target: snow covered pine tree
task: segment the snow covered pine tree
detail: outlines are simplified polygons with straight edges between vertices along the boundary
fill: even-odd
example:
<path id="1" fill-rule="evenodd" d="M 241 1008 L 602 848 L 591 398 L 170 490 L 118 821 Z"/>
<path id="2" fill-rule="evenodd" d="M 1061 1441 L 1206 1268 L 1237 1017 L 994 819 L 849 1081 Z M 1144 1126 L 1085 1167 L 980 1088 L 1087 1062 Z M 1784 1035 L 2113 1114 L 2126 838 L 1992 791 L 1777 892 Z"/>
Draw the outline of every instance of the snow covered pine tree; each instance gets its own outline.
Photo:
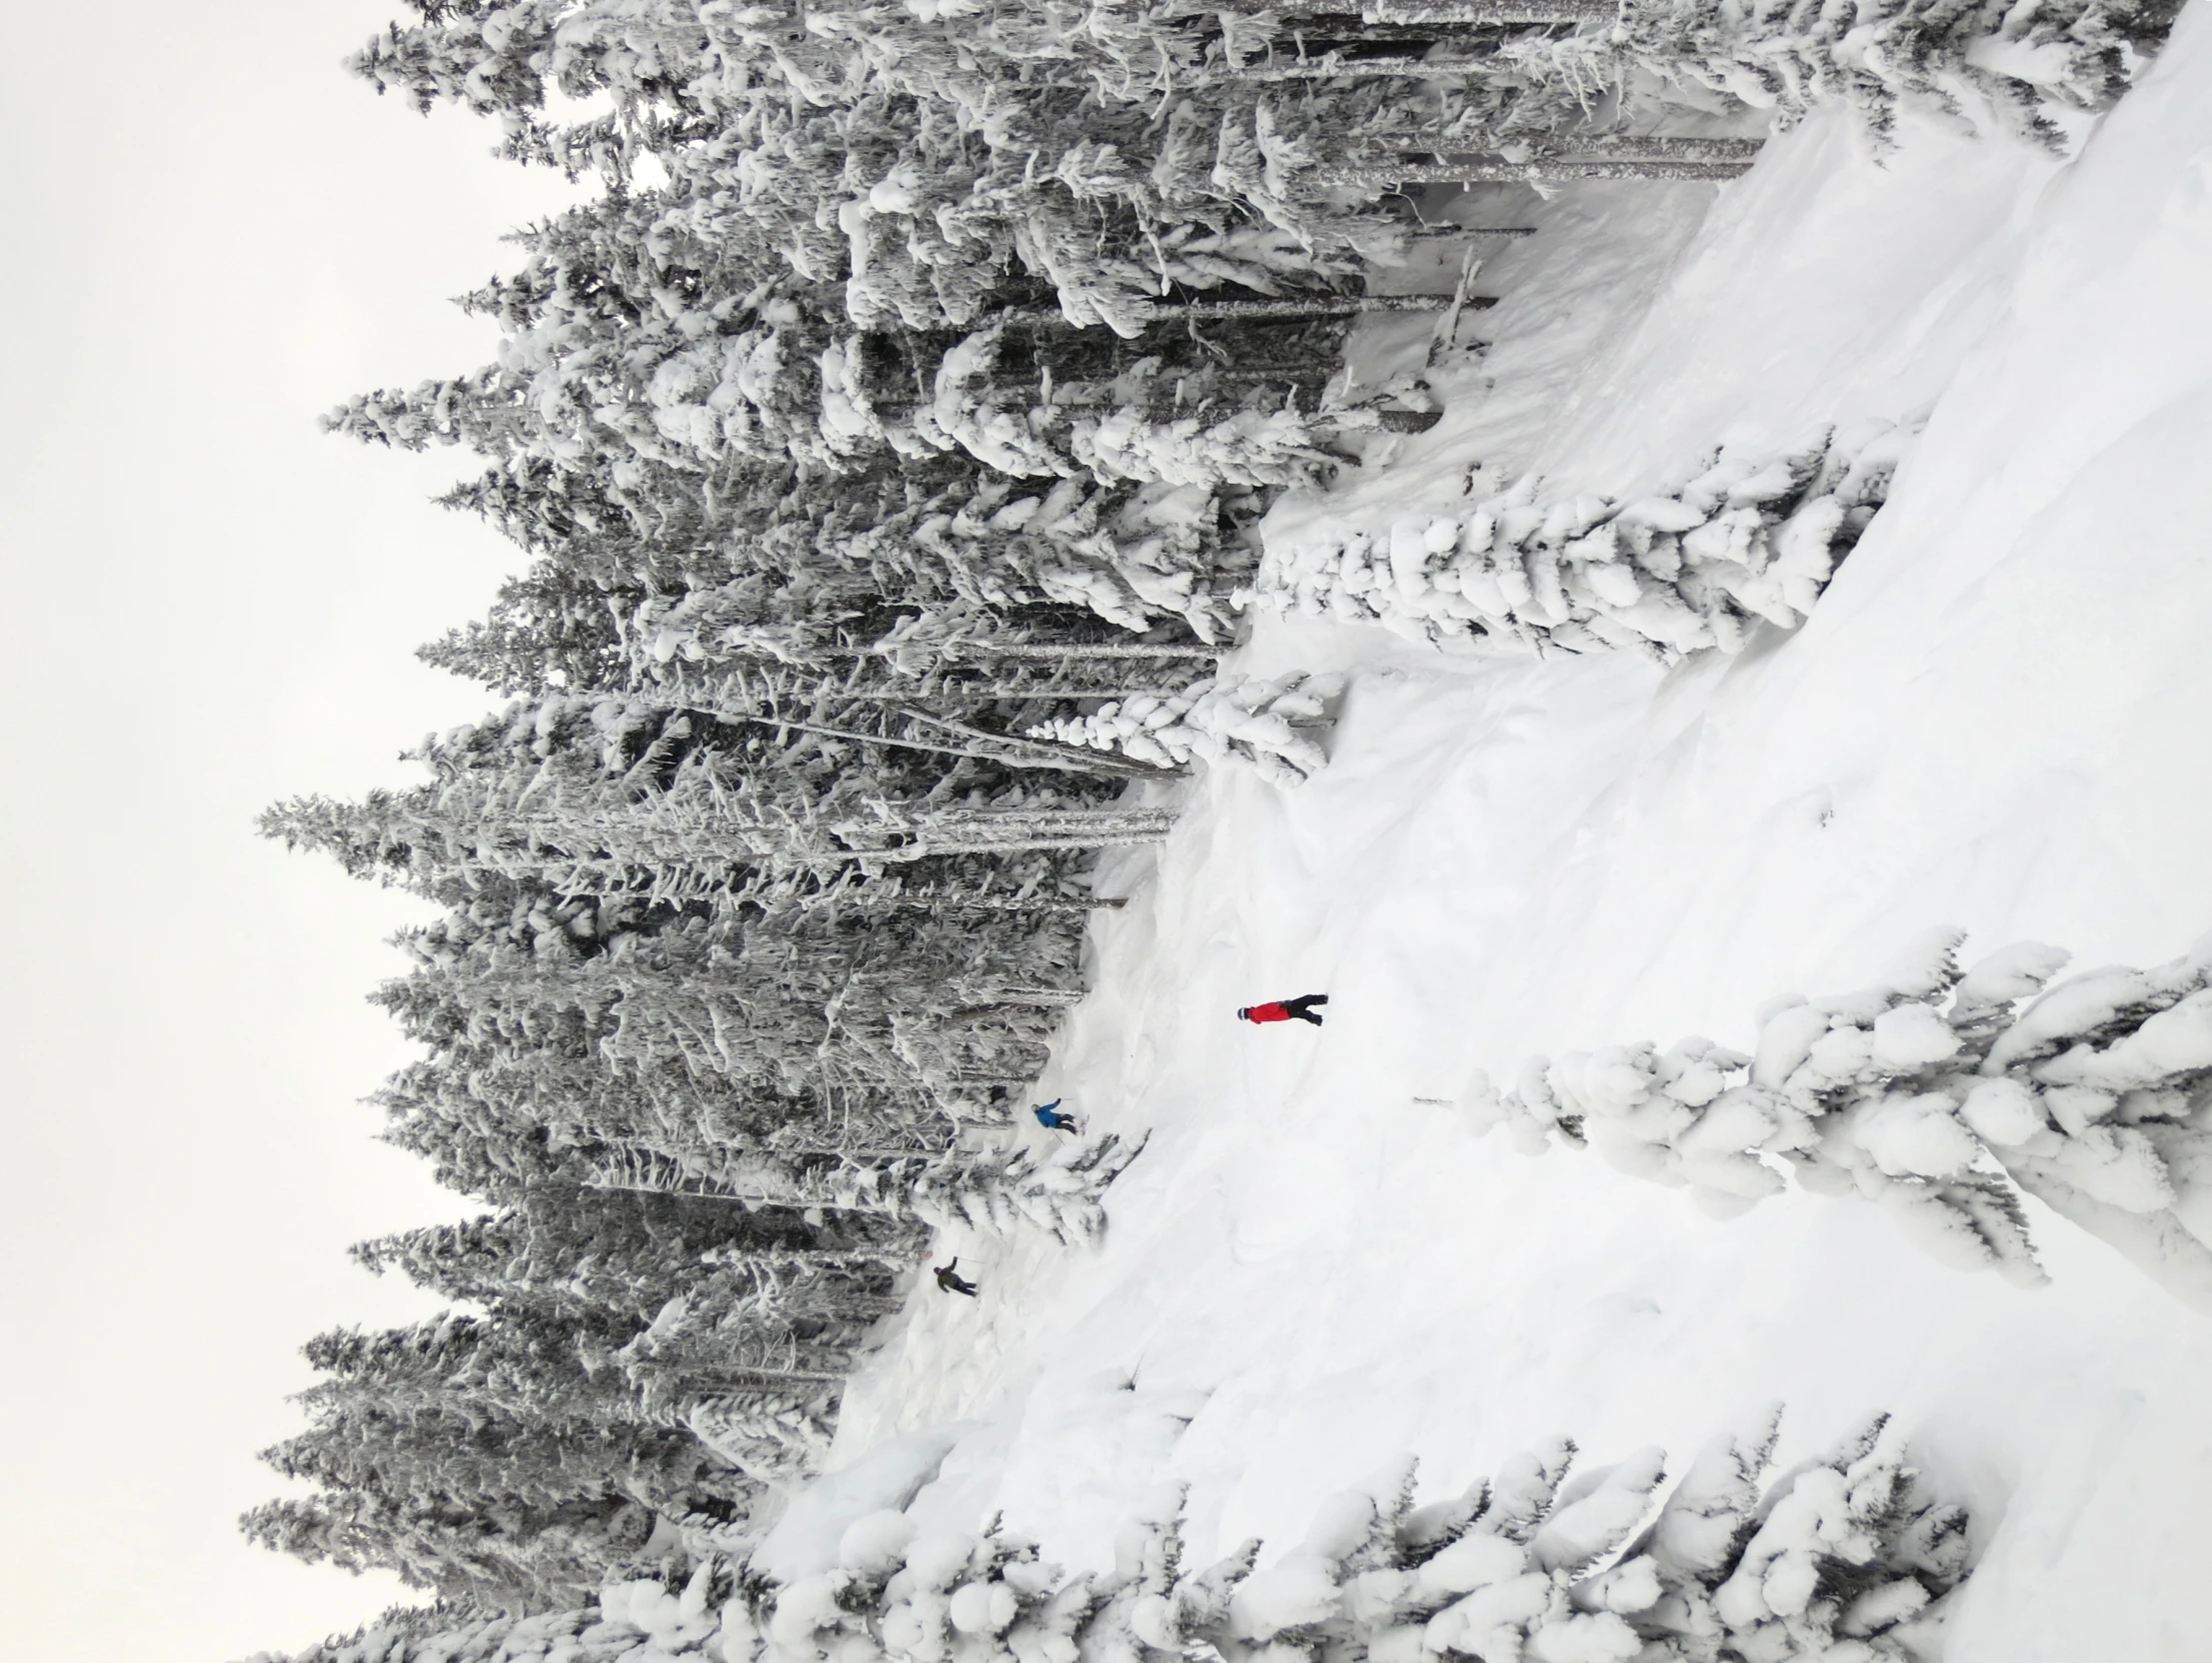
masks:
<path id="1" fill-rule="evenodd" d="M 1770 1408 L 1709 1444 L 1669 1492 L 1657 1449 L 1570 1476 L 1575 1447 L 1556 1438 L 1454 1497 L 1416 1507 L 1410 1461 L 1378 1487 L 1331 1498 L 1300 1545 L 1261 1567 L 1257 1540 L 1199 1570 L 1188 1567 L 1179 1506 L 1132 1520 L 1121 1530 L 1110 1574 L 1067 1573 L 996 1522 L 979 1536 L 923 1527 L 897 1510 L 862 1515 L 845 1528 L 833 1562 L 780 1583 L 719 1559 L 703 1559 L 680 1590 L 656 1579 L 619 1582 L 602 1591 L 598 1609 L 472 1621 L 408 1615 L 298 1655 L 288 1663 L 1174 1663 L 1202 1651 L 1236 1663 L 1317 1663 L 1330 1658 L 1396 1663 L 1459 1657 L 1497 1663 L 1899 1663 L 1934 1655 L 1949 1594 L 1966 1575 L 1966 1513 L 1927 1495 L 1880 1416 L 1761 1488 L 1773 1460 L 1780 1411 Z"/>
<path id="2" fill-rule="evenodd" d="M 2212 935 L 2181 957 L 2145 971 L 2114 965 L 2051 983 L 2068 954 L 2037 942 L 2018 942 L 1959 969 L 1960 930 L 1938 929 L 1911 944 L 1881 981 L 1847 994 L 1770 1000 L 1748 1056 L 1692 1036 L 1661 1052 L 1650 1042 L 1527 1061 L 1513 1090 L 1500 1092 L 1478 1073 L 1461 1101 L 1482 1128 L 1506 1123 L 1522 1150 L 1539 1153 L 1554 1138 L 1594 1146 L 1621 1170 L 1688 1188 L 1705 1211 L 1728 1217 L 1785 1188 L 1785 1170 L 1805 1189 L 1878 1201 L 1932 1253 L 1962 1268 L 1992 1267 L 2027 1287 L 2043 1283 L 2013 1184 L 2117 1248 L 2179 1298 L 2212 1314 Z"/>

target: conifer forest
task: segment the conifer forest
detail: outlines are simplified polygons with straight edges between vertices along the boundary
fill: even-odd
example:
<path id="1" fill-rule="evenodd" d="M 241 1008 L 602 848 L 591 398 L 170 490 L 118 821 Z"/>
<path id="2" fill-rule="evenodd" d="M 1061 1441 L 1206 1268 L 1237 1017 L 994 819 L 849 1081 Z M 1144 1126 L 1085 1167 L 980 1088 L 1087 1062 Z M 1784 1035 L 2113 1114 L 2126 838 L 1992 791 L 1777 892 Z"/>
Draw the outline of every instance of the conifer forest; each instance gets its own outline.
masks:
<path id="1" fill-rule="evenodd" d="M 569 205 L 509 231 L 510 264 L 456 302 L 497 349 L 432 381 L 354 392 L 324 418 L 333 441 L 454 458 L 443 508 L 492 528 L 512 557 L 486 612 L 418 650 L 486 712 L 412 745 L 386 788 L 270 806 L 262 835 L 413 899 L 396 974 L 372 992 L 413 1056 L 374 1091 L 384 1135 L 466 1200 L 463 1221 L 395 1228 L 351 1252 L 448 1307 L 405 1327 L 331 1326 L 246 1537 L 308 1563 L 398 1578 L 417 1602 L 294 1663 L 1868 1663 L 1931 1658 L 2024 1595 L 2001 1483 L 1870 1339 L 1829 1372 L 1761 1371 L 1716 1341 L 1652 1339 L 1631 1413 L 1579 1389 L 1704 1286 L 1757 1306 L 1743 1263 L 1861 1265 L 1870 1301 L 1925 1275 L 1964 1310 L 2064 1298 L 2076 1250 L 2185 1333 L 2212 1313 L 2212 938 L 2158 906 L 2107 946 L 2090 902 L 2006 912 L 1968 857 L 1914 889 L 1901 809 L 1856 866 L 1817 851 L 1885 762 L 1836 739 L 1884 686 L 1873 647 L 2028 582 L 1995 558 L 1934 601 L 1903 591 L 1904 547 L 1956 546 L 2010 512 L 1991 498 L 1945 522 L 1944 482 L 1997 478 L 2006 386 L 1961 416 L 1990 280 L 1939 272 L 1812 374 L 1751 341 L 1766 307 L 1844 318 L 1905 266 L 1820 217 L 1945 177 L 2108 216 L 2018 280 L 2026 297 L 2100 269 L 2128 192 L 2086 171 L 2212 106 L 2212 62 L 2171 0 L 412 0 L 345 68 L 390 122 L 460 109 L 503 160 L 566 181 Z M 1332 1104 L 1381 1095 L 1360 1137 L 1465 1188 L 1400 1245 L 1347 1223 L 1329 1258 L 1425 1310 L 1352 1372 L 1448 1371 L 1455 1442 L 1412 1431 L 1349 1478 L 1284 1457 L 1204 1455 L 1210 1386 L 1148 1385 L 1227 1318 L 1138 1314 L 1215 1250 L 1188 1220 L 1225 1194 L 1227 1263 L 1259 1265 L 1357 1173 L 1294 1170 L 1307 1057 Z M 1512 1222 L 1588 1198 L 1708 1266 L 1451 1350 L 1447 1263 L 1476 1300 L 1534 1299 L 1583 1236 Z M 1735 1019 L 1790 978 L 1839 975 L 1864 991 L 1767 999 L 1739 1050 L 1621 1033 Z M 1996 694 L 1949 730 L 1954 805 L 2019 714 Z M 1952 919 L 2165 963 L 2074 974 L 2039 941 L 1971 954 Z M 1293 1354 L 1310 1279 L 1252 1284 L 1253 1349 Z M 1215 1160 L 1185 1100 L 1244 1103 L 1257 1165 Z M 1327 990 L 1327 1026 L 1248 1027 L 1232 1010 Z M 2052 675 L 2089 677 L 2098 641 L 2051 624 Z M 1156 1036 L 1170 1003 L 1236 1064 Z M 1929 197 L 1923 252 L 1972 218 Z M 2046 223 L 1992 207 L 1990 249 Z M 1647 1437 L 1710 1440 L 1676 1470 Z M 1724 700 L 1763 738 L 1727 752 Z"/>

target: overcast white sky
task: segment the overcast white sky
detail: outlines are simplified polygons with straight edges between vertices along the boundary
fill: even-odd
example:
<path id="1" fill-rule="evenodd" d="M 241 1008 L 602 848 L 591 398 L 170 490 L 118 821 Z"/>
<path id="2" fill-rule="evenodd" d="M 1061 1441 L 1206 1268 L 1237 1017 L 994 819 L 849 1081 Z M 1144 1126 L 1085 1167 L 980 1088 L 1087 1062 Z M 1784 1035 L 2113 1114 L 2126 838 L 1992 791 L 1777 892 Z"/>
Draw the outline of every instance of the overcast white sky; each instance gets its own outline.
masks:
<path id="1" fill-rule="evenodd" d="M 405 1054 L 364 993 L 398 964 L 384 941 L 405 904 L 253 837 L 257 810 L 294 792 L 352 793 L 406 776 L 394 753 L 424 732 L 480 713 L 491 697 L 415 664 L 412 647 L 482 610 L 510 557 L 492 534 L 425 502 L 464 469 L 456 454 L 404 460 L 318 435 L 313 417 L 347 393 L 483 362 L 491 339 L 443 301 L 515 259 L 496 235 L 557 201 L 566 188 L 491 160 L 486 126 L 451 113 L 428 121 L 342 75 L 338 60 L 397 9 L 385 0 L 125 0 L 97 9 L 8 0 L 5 132 L 0 534 L 7 641 L 0 665 L 6 755 L 0 821 L 13 921 L 0 971 L 0 1591 L 8 1655 L 106 1663 L 225 1662 L 351 1626 L 399 1597 L 398 1585 L 306 1568 L 244 1545 L 232 1520 L 278 1486 L 252 1455 L 299 1424 L 284 1396 L 308 1382 L 299 1342 L 335 1321 L 394 1321 L 427 1307 L 354 1269 L 342 1250 L 359 1237 L 464 1210 L 408 1158 L 371 1140 L 377 1117 L 358 1102 Z"/>

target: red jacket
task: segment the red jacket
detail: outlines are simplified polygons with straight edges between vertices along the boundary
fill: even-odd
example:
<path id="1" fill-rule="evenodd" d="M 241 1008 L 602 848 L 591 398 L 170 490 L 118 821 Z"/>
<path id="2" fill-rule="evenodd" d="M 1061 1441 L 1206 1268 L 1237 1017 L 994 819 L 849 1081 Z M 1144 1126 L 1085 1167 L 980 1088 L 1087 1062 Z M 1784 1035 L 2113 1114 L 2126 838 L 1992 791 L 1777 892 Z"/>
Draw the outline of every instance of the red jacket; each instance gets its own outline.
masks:
<path id="1" fill-rule="evenodd" d="M 1291 1019 L 1290 1013 L 1282 1002 L 1270 1001 L 1249 1007 L 1246 1019 L 1254 1023 L 1276 1022 Z"/>

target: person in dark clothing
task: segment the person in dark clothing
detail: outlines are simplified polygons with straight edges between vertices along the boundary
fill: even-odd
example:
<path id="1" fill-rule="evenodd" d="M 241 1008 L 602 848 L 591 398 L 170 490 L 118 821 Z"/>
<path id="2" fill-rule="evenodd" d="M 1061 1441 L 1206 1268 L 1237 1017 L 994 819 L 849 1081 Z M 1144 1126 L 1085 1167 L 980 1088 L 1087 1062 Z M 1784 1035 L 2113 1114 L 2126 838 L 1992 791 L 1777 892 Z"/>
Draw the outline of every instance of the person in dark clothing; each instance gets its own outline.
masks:
<path id="1" fill-rule="evenodd" d="M 1308 994 L 1297 997 L 1238 1008 L 1238 1018 L 1257 1024 L 1295 1019 L 1302 1020 L 1317 1026 L 1322 1024 L 1323 1018 L 1311 1008 L 1328 1002 L 1327 994 Z"/>
<path id="2" fill-rule="evenodd" d="M 1053 1102 L 1033 1107 L 1033 1113 L 1041 1125 L 1048 1129 L 1063 1130 L 1080 1135 L 1080 1128 L 1075 1118 L 1059 1110 L 1060 1098 Z"/>
<path id="3" fill-rule="evenodd" d="M 935 1268 L 935 1275 L 938 1285 L 945 1290 L 978 1297 L 979 1289 L 977 1285 L 965 1279 L 957 1273 L 958 1256 L 947 1265 Z"/>

